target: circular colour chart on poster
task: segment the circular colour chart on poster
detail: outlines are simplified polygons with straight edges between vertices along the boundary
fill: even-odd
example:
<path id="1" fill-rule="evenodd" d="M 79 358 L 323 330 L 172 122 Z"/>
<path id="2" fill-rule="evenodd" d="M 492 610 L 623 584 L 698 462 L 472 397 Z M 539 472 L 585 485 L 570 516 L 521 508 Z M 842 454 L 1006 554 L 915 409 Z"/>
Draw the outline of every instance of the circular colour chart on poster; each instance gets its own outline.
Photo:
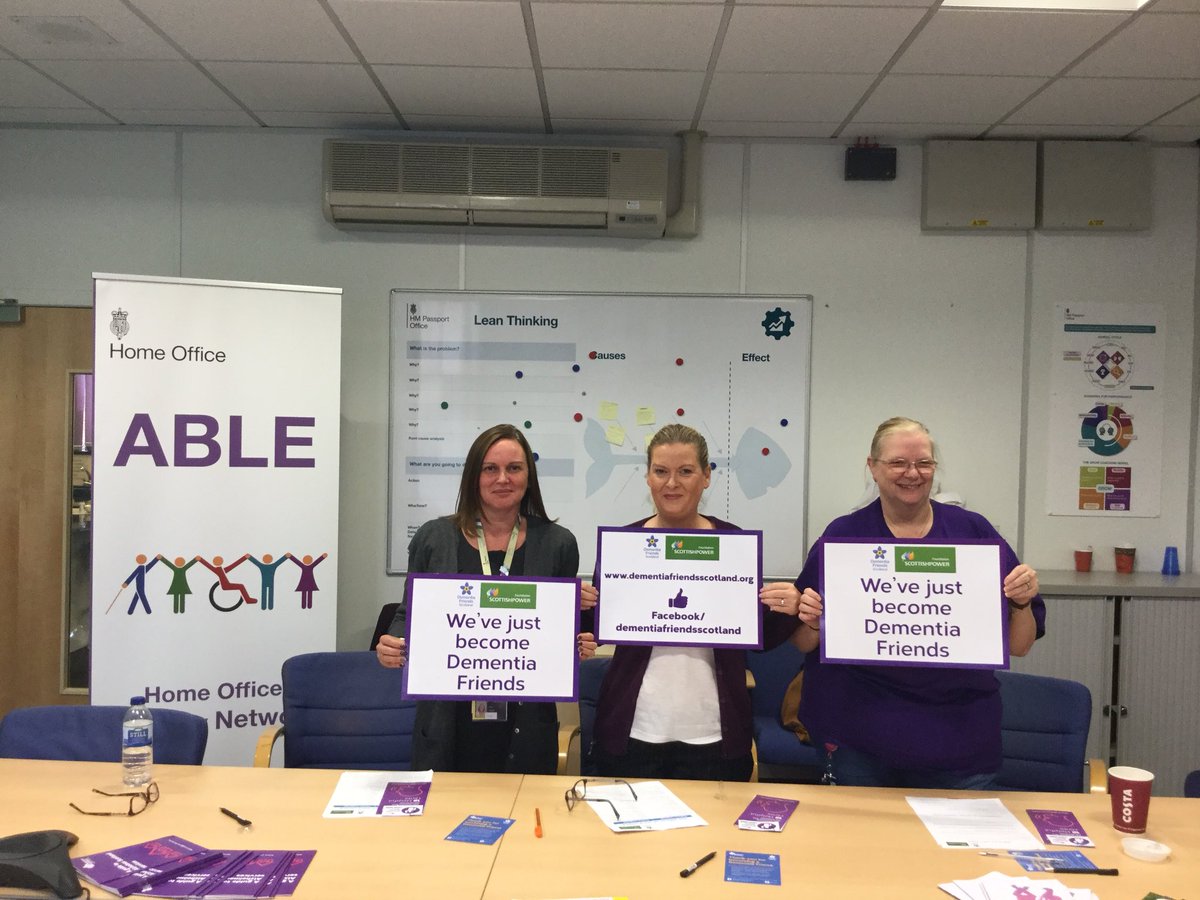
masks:
<path id="1" fill-rule="evenodd" d="M 1132 417 L 1120 407 L 1113 405 L 1096 405 L 1084 416 L 1081 425 L 1081 439 L 1085 446 L 1090 446 L 1092 451 L 1101 456 L 1116 456 L 1127 448 L 1134 438 Z"/>

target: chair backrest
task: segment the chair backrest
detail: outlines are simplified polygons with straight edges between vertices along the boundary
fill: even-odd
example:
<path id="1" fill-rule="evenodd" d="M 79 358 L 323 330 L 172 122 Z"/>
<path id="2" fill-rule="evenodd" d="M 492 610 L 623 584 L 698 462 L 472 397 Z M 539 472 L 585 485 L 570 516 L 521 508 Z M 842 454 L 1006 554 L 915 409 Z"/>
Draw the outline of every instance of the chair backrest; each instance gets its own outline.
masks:
<path id="1" fill-rule="evenodd" d="M 593 776 L 598 774 L 592 761 L 592 747 L 596 708 L 602 682 L 612 656 L 597 656 L 581 662 L 579 672 L 580 758 L 580 773 L 584 776 Z"/>
<path id="2" fill-rule="evenodd" d="M 1200 798 L 1200 770 L 1194 770 L 1185 777 L 1183 793 L 1184 797 L 1189 798 Z"/>
<path id="3" fill-rule="evenodd" d="M 373 652 L 382 635 L 387 633 L 398 609 L 400 605 L 398 602 L 388 603 L 383 605 L 379 614 L 371 641 L 370 645 L 366 649 Z"/>
<path id="4" fill-rule="evenodd" d="M 1075 681 L 1003 671 L 997 671 L 1003 708 L 1002 717 L 1003 763 L 996 780 L 1001 788 L 1034 791 L 1079 792 L 1084 789 L 1084 764 L 1087 758 L 1087 740 L 1091 721 L 1092 699 L 1087 687 Z"/>
<path id="5" fill-rule="evenodd" d="M 126 707 L 97 705 L 93 706 L 49 706 L 14 709 L 0 721 L 0 757 L 86 761 L 119 762 L 121 757 L 121 724 Z M 151 706 L 154 725 L 154 759 L 157 763 L 198 765 L 202 764 L 208 736 L 208 721 L 204 717 L 180 710 Z"/>
<path id="6" fill-rule="evenodd" d="M 284 767 L 355 769 L 403 770 L 411 768 L 416 703 L 401 698 L 401 671 L 380 666 L 374 653 L 363 651 L 310 653 L 291 657 L 283 663 Z"/>
<path id="7" fill-rule="evenodd" d="M 803 668 L 805 655 L 788 640 L 768 651 L 752 651 L 746 653 L 747 667 L 754 676 L 755 685 L 751 693 L 753 716 L 769 716 L 779 723 L 783 699 L 788 687 Z"/>

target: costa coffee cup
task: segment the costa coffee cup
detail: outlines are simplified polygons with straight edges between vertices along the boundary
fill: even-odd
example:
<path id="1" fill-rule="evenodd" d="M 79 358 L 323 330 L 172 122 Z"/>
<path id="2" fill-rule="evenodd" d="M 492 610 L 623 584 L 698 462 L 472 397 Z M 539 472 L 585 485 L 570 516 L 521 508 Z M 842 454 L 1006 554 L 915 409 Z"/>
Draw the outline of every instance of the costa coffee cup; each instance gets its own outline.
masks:
<path id="1" fill-rule="evenodd" d="M 1136 548 L 1131 545 L 1119 545 L 1114 548 L 1114 553 L 1115 569 L 1117 573 L 1129 574 L 1134 571 L 1134 567 Z"/>
<path id="2" fill-rule="evenodd" d="M 1138 834 L 1145 832 L 1154 774 L 1144 769 L 1126 766 L 1116 766 L 1108 769 L 1108 782 L 1111 804 L 1113 827 L 1117 830 L 1125 833 Z"/>

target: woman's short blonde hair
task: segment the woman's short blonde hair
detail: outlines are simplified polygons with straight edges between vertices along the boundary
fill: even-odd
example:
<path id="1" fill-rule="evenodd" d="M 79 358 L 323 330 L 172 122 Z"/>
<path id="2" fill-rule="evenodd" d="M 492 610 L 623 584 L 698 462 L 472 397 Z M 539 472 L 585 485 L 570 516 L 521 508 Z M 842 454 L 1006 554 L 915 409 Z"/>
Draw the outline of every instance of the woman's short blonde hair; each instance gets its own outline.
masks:
<path id="1" fill-rule="evenodd" d="M 653 451 L 656 447 L 668 444 L 685 444 L 694 446 L 702 469 L 709 469 L 708 447 L 705 438 L 693 428 L 679 423 L 672 423 L 662 427 L 651 439 L 647 447 L 647 465 L 650 467 Z"/>
<path id="2" fill-rule="evenodd" d="M 879 459 L 880 448 L 884 440 L 894 434 L 905 432 L 920 432 L 931 438 L 930 442 L 932 457 L 935 461 L 938 459 L 936 446 L 927 427 L 919 421 L 905 417 L 892 417 L 880 424 L 876 430 L 871 445 L 870 455 L 872 459 Z"/>

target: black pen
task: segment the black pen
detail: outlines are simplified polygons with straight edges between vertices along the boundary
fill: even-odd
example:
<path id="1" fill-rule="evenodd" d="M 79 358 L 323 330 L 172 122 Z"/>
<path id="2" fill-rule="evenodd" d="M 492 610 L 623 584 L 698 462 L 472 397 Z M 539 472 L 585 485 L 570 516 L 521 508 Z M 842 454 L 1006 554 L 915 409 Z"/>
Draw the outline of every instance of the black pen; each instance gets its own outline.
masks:
<path id="1" fill-rule="evenodd" d="M 223 807 L 219 807 L 220 812 L 236 821 L 240 825 L 244 827 L 249 827 L 253 824 L 251 821 L 242 817 L 228 809 Z"/>
<path id="2" fill-rule="evenodd" d="M 712 851 L 701 858 L 694 863 L 680 871 L 680 877 L 686 878 L 695 872 L 698 868 L 714 858 L 717 851 Z"/>
<path id="3" fill-rule="evenodd" d="M 1101 868 L 1069 867 L 1058 866 L 1050 868 L 1050 872 L 1057 874 L 1086 874 L 1116 876 L 1120 874 L 1118 868 Z"/>

